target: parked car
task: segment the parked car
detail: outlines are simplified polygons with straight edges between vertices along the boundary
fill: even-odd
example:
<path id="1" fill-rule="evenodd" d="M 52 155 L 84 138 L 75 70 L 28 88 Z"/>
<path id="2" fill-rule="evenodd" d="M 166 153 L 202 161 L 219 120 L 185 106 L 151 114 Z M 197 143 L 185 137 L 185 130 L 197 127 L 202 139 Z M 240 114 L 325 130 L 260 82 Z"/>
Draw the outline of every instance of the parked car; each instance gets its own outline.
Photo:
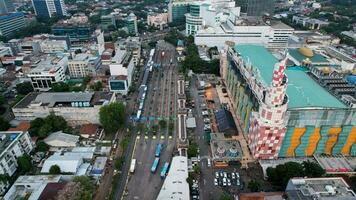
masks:
<path id="1" fill-rule="evenodd" d="M 214 180 L 214 185 L 217 186 L 218 186 L 218 181 L 216 177 Z"/>

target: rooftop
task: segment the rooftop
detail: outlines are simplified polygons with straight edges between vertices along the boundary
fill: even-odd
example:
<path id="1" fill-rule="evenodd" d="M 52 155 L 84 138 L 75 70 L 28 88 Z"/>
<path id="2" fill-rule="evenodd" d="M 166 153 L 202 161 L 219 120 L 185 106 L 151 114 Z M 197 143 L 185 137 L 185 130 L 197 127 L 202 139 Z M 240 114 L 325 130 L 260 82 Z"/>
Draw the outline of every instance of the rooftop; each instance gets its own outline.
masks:
<path id="1" fill-rule="evenodd" d="M 75 145 L 79 140 L 79 136 L 63 133 L 62 131 L 58 131 L 51 134 L 46 138 L 45 137 L 44 142 L 50 145 L 51 146 L 64 146 L 62 145 L 69 146 L 75 146 Z M 57 144 L 57 141 L 59 141 L 59 144 Z"/>
<path id="2" fill-rule="evenodd" d="M 288 108 L 318 107 L 335 108 L 346 108 L 346 105 L 345 105 L 335 97 L 329 93 L 310 77 L 303 68 L 299 67 L 289 67 L 286 71 L 288 79 L 288 85 L 287 92 L 289 99 Z M 257 69 L 256 72 L 261 78 L 262 82 L 265 86 L 269 86 L 272 81 L 273 71 L 275 65 L 278 61 L 265 47 L 256 45 L 236 45 L 235 50 L 239 53 L 243 60 L 245 64 L 251 62 L 254 69 Z"/>
<path id="3" fill-rule="evenodd" d="M 300 49 L 289 49 L 288 51 L 290 55 L 291 56 L 297 60 L 297 61 L 301 62 L 306 59 L 309 59 L 313 64 L 324 63 L 328 63 L 328 60 L 326 58 L 319 54 L 315 53 L 311 56 L 309 57 L 305 55 L 300 51 L 302 48 Z"/>
<path id="4" fill-rule="evenodd" d="M 356 194 L 351 190 L 346 182 L 340 177 L 334 178 L 294 178 L 289 180 L 286 190 L 286 194 L 290 200 L 356 200 Z"/>
<path id="5" fill-rule="evenodd" d="M 178 199 L 189 199 L 189 185 L 186 180 L 188 177 L 188 162 L 187 157 L 181 156 L 176 156 L 172 158 L 172 160 L 171 165 L 167 176 L 165 180 L 157 198 L 157 200 Z"/>
<path id="6" fill-rule="evenodd" d="M 0 130 L 0 156 L 3 156 L 1 155 L 8 146 L 14 141 L 22 134 L 22 132 L 16 131 L 7 131 L 1 132 Z"/>
<path id="7" fill-rule="evenodd" d="M 57 69 L 65 66 L 60 65 L 64 58 L 65 59 L 67 58 L 64 56 L 49 56 L 41 60 L 37 63 L 36 67 L 32 69 L 30 73 L 34 73 L 49 72 L 53 72 L 57 71 Z"/>
<path id="8" fill-rule="evenodd" d="M 101 105 L 110 100 L 113 94 L 108 92 L 45 92 L 47 93 L 31 92 L 18 103 L 16 104 L 14 108 L 26 108 L 30 106 L 41 105 L 39 106 L 55 107 L 59 106 L 64 107 L 87 107 L 95 105 Z"/>

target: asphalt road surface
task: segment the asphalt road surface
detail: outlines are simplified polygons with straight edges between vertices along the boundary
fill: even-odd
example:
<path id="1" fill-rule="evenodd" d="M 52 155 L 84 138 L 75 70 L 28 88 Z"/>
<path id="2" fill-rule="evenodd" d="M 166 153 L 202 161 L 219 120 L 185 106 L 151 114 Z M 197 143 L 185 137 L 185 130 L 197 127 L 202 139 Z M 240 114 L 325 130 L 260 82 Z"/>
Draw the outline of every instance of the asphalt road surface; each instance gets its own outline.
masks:
<path id="1" fill-rule="evenodd" d="M 132 158 L 136 159 L 136 165 L 135 172 L 129 175 L 123 199 L 144 199 L 150 200 L 156 199 L 160 190 L 164 180 L 160 177 L 160 173 L 165 162 L 170 162 L 176 145 L 176 119 L 175 121 L 177 110 L 177 83 L 178 73 L 175 47 L 165 42 L 159 42 L 157 45 L 155 54 L 153 60 L 157 66 L 150 75 L 148 82 L 148 88 L 142 118 L 144 123 L 148 128 L 158 124 L 159 120 L 163 119 L 167 120 L 167 126 L 166 130 L 160 130 L 155 135 L 151 132 L 143 133 L 137 136 Z M 151 172 L 151 167 L 153 163 L 155 148 L 158 143 L 163 144 L 163 149 L 160 158 L 160 162 L 156 172 L 154 173 Z M 173 119 L 175 125 L 172 137 L 170 137 L 168 133 L 168 120 Z"/>

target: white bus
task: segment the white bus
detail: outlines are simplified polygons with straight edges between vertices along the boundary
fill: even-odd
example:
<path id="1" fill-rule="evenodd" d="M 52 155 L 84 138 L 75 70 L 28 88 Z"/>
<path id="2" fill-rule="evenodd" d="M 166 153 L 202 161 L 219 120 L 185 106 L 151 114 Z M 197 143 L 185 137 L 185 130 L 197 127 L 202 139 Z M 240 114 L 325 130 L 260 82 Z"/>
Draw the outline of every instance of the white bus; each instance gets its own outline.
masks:
<path id="1" fill-rule="evenodd" d="M 130 167 L 130 173 L 134 173 L 135 169 L 136 161 L 136 159 L 132 159 Z"/>

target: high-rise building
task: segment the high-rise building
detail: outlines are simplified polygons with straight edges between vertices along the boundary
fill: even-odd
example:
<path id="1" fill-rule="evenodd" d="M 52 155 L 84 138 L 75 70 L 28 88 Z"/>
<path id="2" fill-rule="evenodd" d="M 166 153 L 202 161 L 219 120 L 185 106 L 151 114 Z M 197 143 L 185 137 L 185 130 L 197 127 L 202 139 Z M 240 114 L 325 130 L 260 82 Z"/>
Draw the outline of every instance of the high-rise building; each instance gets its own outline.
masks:
<path id="1" fill-rule="evenodd" d="M 61 17 L 67 15 L 66 9 L 65 7 L 64 0 L 32 0 L 32 2 L 36 15 L 40 18 L 50 18 L 54 16 L 58 16 Z"/>
<path id="2" fill-rule="evenodd" d="M 0 0 L 0 14 L 4 14 L 15 11 L 15 10 L 12 0 Z"/>
<path id="3" fill-rule="evenodd" d="M 17 12 L 15 13 L 10 13 L 3 15 L 0 16 L 0 35 L 5 36 L 9 36 L 20 30 L 25 27 L 24 13 Z"/>
<path id="4" fill-rule="evenodd" d="M 186 18 L 186 35 L 195 35 L 196 33 L 201 27 L 203 23 L 203 20 L 201 16 L 200 15 L 200 9 L 201 3 L 199 2 L 194 3 L 190 4 L 189 8 L 190 12 L 185 14 Z"/>
<path id="5" fill-rule="evenodd" d="M 135 35 L 138 33 L 137 22 L 137 18 L 135 14 L 134 13 L 130 13 L 126 20 L 126 26 L 129 33 Z"/>
<path id="6" fill-rule="evenodd" d="M 274 9 L 274 1 L 276 0 L 247 0 L 247 8 L 246 13 L 247 11 L 247 16 L 261 16 L 265 14 L 273 15 Z"/>
<path id="7" fill-rule="evenodd" d="M 189 0 L 171 0 L 168 5 L 168 20 L 169 22 L 180 23 L 184 23 L 185 21 L 185 14 L 189 12 L 189 4 L 192 2 Z"/>

